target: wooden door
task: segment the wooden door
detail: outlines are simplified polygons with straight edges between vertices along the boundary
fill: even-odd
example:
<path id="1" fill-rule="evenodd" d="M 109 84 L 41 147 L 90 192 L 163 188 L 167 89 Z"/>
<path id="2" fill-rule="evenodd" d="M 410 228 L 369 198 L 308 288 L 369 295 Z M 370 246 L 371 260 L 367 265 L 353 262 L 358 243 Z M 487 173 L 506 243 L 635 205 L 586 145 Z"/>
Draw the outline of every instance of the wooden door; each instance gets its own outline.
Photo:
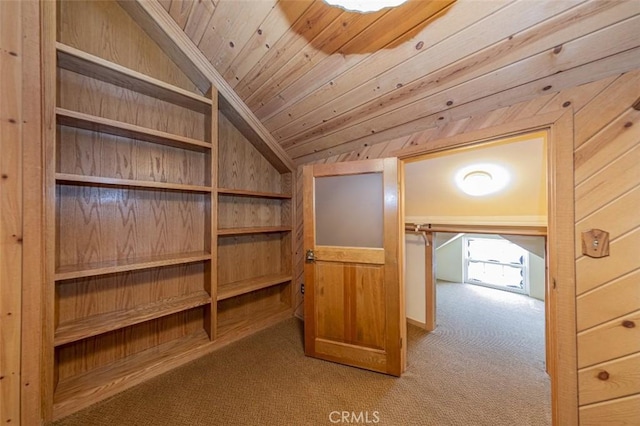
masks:
<path id="1" fill-rule="evenodd" d="M 305 353 L 309 356 L 398 376 L 405 370 L 406 353 L 406 326 L 404 304 L 403 256 L 404 229 L 402 225 L 402 204 L 398 163 L 396 158 L 304 166 L 305 313 Z"/>

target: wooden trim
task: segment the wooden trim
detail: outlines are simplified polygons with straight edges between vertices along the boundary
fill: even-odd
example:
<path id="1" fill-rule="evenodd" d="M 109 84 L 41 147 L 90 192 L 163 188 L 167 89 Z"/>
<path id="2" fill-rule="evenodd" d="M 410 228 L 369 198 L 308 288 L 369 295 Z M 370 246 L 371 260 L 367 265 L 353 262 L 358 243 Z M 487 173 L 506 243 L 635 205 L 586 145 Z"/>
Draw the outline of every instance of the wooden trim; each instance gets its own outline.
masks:
<path id="1" fill-rule="evenodd" d="M 315 183 L 313 165 L 303 167 L 302 173 L 303 207 L 303 238 L 302 255 L 304 259 L 306 250 L 314 249 L 315 245 L 315 222 L 314 218 L 315 210 Z M 305 338 L 304 351 L 307 356 L 314 356 L 315 352 L 315 313 L 313 308 L 315 301 L 315 290 L 314 286 L 315 278 L 315 264 L 304 261 L 303 270 L 304 281 L 306 284 L 303 302 L 304 306 L 303 312 L 304 318 Z"/>
<path id="2" fill-rule="evenodd" d="M 22 27 L 22 69 L 23 141 L 29 141 L 23 145 L 22 170 L 23 177 L 22 196 L 24 209 L 22 220 L 23 255 L 22 262 L 22 309 L 21 408 L 21 423 L 25 425 L 36 425 L 42 422 L 41 394 L 43 385 L 41 379 L 43 347 L 42 315 L 45 259 L 42 255 L 45 242 L 43 217 L 44 213 L 43 172 L 43 151 L 42 147 L 43 135 L 42 99 L 43 89 L 41 73 L 43 66 L 40 60 L 41 42 L 39 30 L 41 11 L 39 2 L 20 2 Z"/>
<path id="3" fill-rule="evenodd" d="M 421 161 L 423 155 L 432 155 L 436 153 L 453 149 L 457 150 L 468 148 L 476 148 L 483 143 L 495 141 L 498 137 L 501 139 L 509 138 L 532 132 L 544 130 L 548 128 L 550 124 L 556 122 L 566 111 L 562 110 L 536 116 L 470 132 L 463 133 L 447 138 L 439 139 L 428 143 L 405 148 L 390 153 L 407 162 Z"/>
<path id="4" fill-rule="evenodd" d="M 350 248 L 326 246 L 316 246 L 315 251 L 315 256 L 317 261 L 362 263 L 384 265 L 385 263 L 384 248 Z"/>
<path id="5" fill-rule="evenodd" d="M 552 418 L 554 425 L 578 425 L 576 297 L 574 241 L 575 225 L 574 221 L 573 142 L 573 110 L 564 110 L 504 124 L 435 141 L 394 152 L 405 162 L 419 161 L 421 157 L 454 148 L 462 148 L 529 132 L 548 131 L 548 171 L 549 223 L 547 228 L 548 288 L 546 302 L 549 306 L 551 321 L 547 321 L 547 349 L 550 362 L 547 366 L 551 378 Z M 449 228 L 449 232 L 459 232 L 457 226 Z M 508 233 L 501 229 L 500 233 Z"/>
<path id="6" fill-rule="evenodd" d="M 415 320 L 407 317 L 406 319 L 408 324 L 418 327 L 422 329 L 426 329 L 426 323 Z"/>
<path id="7" fill-rule="evenodd" d="M 278 193 L 263 192 L 246 190 L 236 189 L 222 188 L 218 188 L 217 192 L 220 195 L 243 196 L 246 197 L 267 198 L 282 199 L 290 199 L 293 197 L 290 195 Z"/>
<path id="8" fill-rule="evenodd" d="M 292 280 L 292 276 L 289 274 L 271 274 L 263 276 L 250 278 L 243 280 L 219 285 L 217 297 L 218 301 L 234 297 L 258 290 L 285 283 Z"/>
<path id="9" fill-rule="evenodd" d="M 211 114 L 209 118 L 210 122 L 210 132 L 211 149 L 209 153 L 210 182 L 212 191 L 206 207 L 209 219 L 205 229 L 209 236 L 208 242 L 211 258 L 206 267 L 205 272 L 205 289 L 210 295 L 211 299 L 211 303 L 205 311 L 204 322 L 204 327 L 211 341 L 216 340 L 218 327 L 217 303 L 218 291 L 218 234 L 217 230 L 218 222 L 218 195 L 219 155 L 219 127 L 218 104 L 218 92 L 216 88 L 211 86 L 209 95 L 212 102 Z"/>
<path id="10" fill-rule="evenodd" d="M 59 346 L 111 331 L 126 327 L 208 304 L 211 302 L 211 298 L 207 292 L 203 291 L 197 293 L 166 299 L 136 307 L 128 310 L 113 311 L 59 324 L 56 330 L 54 341 L 54 346 Z"/>
<path id="11" fill-rule="evenodd" d="M 380 159 L 373 159 L 371 160 L 364 160 L 356 162 L 350 162 L 323 164 L 322 170 L 314 171 L 314 177 L 328 177 L 336 175 L 372 173 L 381 173 L 384 169 L 384 162 Z"/>
<path id="12" fill-rule="evenodd" d="M 177 64 L 182 64 L 183 70 L 204 92 L 209 89 L 203 89 L 204 81 L 212 82 L 222 96 L 221 109 L 225 109 L 223 104 L 228 103 L 232 109 L 260 139 L 269 149 L 273 153 L 268 158 L 279 171 L 293 171 L 295 167 L 289 156 L 275 139 L 203 54 L 171 17 L 158 1 L 138 1 L 120 0 L 118 2 L 121 6 Z"/>
<path id="13" fill-rule="evenodd" d="M 120 65 L 63 44 L 57 41 L 56 46 L 59 67 L 65 69 L 88 76 L 153 97 L 205 114 L 210 113 L 211 100 L 205 97 L 148 76 Z"/>
<path id="14" fill-rule="evenodd" d="M 56 49 L 57 2 L 49 1 L 40 1 L 41 17 L 40 29 L 41 33 L 42 89 L 42 105 L 43 127 L 42 131 L 44 186 L 44 250 L 42 254 L 45 264 L 45 279 L 43 284 L 42 323 L 43 336 L 42 341 L 42 417 L 46 423 L 51 420 L 53 416 L 54 391 L 58 383 L 58 379 L 54 366 L 55 287 L 56 227 L 55 217 L 56 205 L 55 165 L 56 153 L 56 104 L 57 72 Z"/>
<path id="15" fill-rule="evenodd" d="M 62 108 L 56 108 L 56 115 L 58 124 L 71 127 L 105 133 L 123 137 L 131 138 L 174 147 L 193 150 L 201 152 L 205 152 L 211 150 L 211 144 L 198 140 L 135 125 L 79 112 L 67 110 Z"/>
<path id="16" fill-rule="evenodd" d="M 274 226 L 272 227 L 256 227 L 236 228 L 232 228 L 218 229 L 217 236 L 229 236 L 249 234 L 269 233 L 288 232 L 292 231 L 290 226 Z"/>
<path id="17" fill-rule="evenodd" d="M 212 192 L 212 188 L 208 186 L 189 185 L 172 183 L 113 178 L 69 174 L 65 173 L 55 173 L 56 183 L 91 186 L 126 188 L 133 188 L 155 190 L 161 190 L 185 192 L 208 193 Z"/>
<path id="18" fill-rule="evenodd" d="M 425 330 L 430 331 L 435 330 L 436 326 L 436 272 L 435 265 L 436 257 L 434 239 L 434 232 L 424 232 L 425 240 L 425 304 L 426 308 L 425 313 Z"/>
<path id="19" fill-rule="evenodd" d="M 487 225 L 459 225 L 455 224 L 451 225 L 443 224 L 414 224 L 406 223 L 405 231 L 413 231 L 419 226 L 419 232 L 437 232 L 460 233 L 496 234 L 513 235 L 538 236 L 547 236 L 547 227 L 537 226 L 509 226 Z"/>
<path id="20" fill-rule="evenodd" d="M 22 162 L 22 151 L 25 144 L 23 129 L 23 115 L 24 111 L 22 101 L 24 79 L 22 73 L 22 10 L 19 2 L 1 2 L 0 9 L 0 88 L 3 99 L 0 106 L 0 168 L 2 183 L 0 191 L 0 343 L 2 347 L 0 355 L 0 420 L 3 424 L 20 424 L 21 412 L 21 360 L 23 355 L 21 341 L 22 319 L 22 260 L 23 256 L 22 239 L 22 219 L 24 211 L 22 196 L 23 187 Z"/>
<path id="21" fill-rule="evenodd" d="M 55 280 L 58 281 L 88 277 L 153 268 L 167 266 L 191 263 L 210 260 L 212 255 L 205 252 L 196 252 L 194 253 L 186 253 L 163 255 L 150 256 L 142 258 L 108 261 L 82 265 L 72 265 L 59 267 L 55 274 Z"/>

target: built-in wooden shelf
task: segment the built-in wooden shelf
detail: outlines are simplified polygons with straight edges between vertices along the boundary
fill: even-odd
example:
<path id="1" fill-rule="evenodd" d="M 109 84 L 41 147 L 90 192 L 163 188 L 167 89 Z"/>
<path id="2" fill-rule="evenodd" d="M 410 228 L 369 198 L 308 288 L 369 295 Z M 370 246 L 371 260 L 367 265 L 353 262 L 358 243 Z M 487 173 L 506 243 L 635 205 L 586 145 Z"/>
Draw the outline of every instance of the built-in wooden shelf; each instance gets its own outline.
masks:
<path id="1" fill-rule="evenodd" d="M 132 259 L 108 261 L 79 265 L 74 265 L 59 267 L 55 274 L 55 280 L 58 281 L 116 273 L 167 266 L 211 260 L 211 254 L 204 252 L 192 252 L 187 253 L 150 256 Z"/>
<path id="2" fill-rule="evenodd" d="M 228 236 L 250 234 L 268 233 L 289 232 L 292 228 L 289 226 L 275 226 L 273 227 L 254 227 L 236 228 L 218 229 L 218 236 Z"/>
<path id="3" fill-rule="evenodd" d="M 93 131 L 146 141 L 148 142 L 197 151 L 204 152 L 211 149 L 211 144 L 206 142 L 186 137 L 118 121 L 69 110 L 58 107 L 56 111 L 57 123 L 61 125 Z"/>
<path id="4" fill-rule="evenodd" d="M 293 197 L 291 195 L 276 193 L 264 192 L 236 189 L 222 188 L 218 188 L 218 194 L 221 195 L 244 196 L 245 197 L 268 198 L 279 199 L 290 199 Z"/>
<path id="5" fill-rule="evenodd" d="M 281 284 L 292 280 L 292 276 L 289 274 L 271 274 L 263 276 L 248 279 L 219 285 L 218 288 L 217 300 L 219 301 L 269 287 Z"/>
<path id="6" fill-rule="evenodd" d="M 159 99 L 202 113 L 207 114 L 211 112 L 212 100 L 200 95 L 143 74 L 128 68 L 61 43 L 56 42 L 58 67 L 97 79 Z"/>
<path id="7" fill-rule="evenodd" d="M 126 188 L 134 188 L 178 191 L 187 192 L 208 193 L 212 192 L 212 188 L 205 186 L 190 185 L 161 182 L 145 181 L 113 178 L 90 176 L 62 173 L 55 173 L 57 183 L 62 183 L 91 186 L 100 186 Z"/>
<path id="8" fill-rule="evenodd" d="M 226 337 L 230 337 L 237 334 L 242 334 L 255 328 L 263 328 L 266 323 L 275 323 L 288 318 L 292 316 L 292 309 L 288 304 L 281 303 L 266 306 L 260 309 L 255 309 L 243 314 L 239 311 L 229 318 L 225 315 L 224 317 L 219 317 L 218 321 L 217 338 L 221 339 Z"/>
<path id="9" fill-rule="evenodd" d="M 197 293 L 163 300 L 126 310 L 114 311 L 87 317 L 73 321 L 60 324 L 55 331 L 54 346 L 58 346 L 77 341 L 104 333 L 187 310 L 208 304 L 212 301 L 210 296 L 205 290 Z"/>
<path id="10" fill-rule="evenodd" d="M 205 331 L 201 330 L 196 333 L 171 341 L 124 358 L 120 360 L 72 377 L 61 379 L 57 386 L 54 397 L 54 419 L 62 418 L 78 410 L 148 379 L 194 359 L 203 353 L 202 349 L 210 345 L 210 339 Z"/>

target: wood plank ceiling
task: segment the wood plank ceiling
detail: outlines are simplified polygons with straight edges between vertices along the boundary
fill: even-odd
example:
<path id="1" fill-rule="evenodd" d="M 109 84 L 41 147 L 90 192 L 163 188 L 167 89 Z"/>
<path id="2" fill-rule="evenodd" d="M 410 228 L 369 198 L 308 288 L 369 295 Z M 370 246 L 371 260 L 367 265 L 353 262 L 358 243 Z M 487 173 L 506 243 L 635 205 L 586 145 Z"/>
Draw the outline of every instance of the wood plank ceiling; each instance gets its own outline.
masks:
<path id="1" fill-rule="evenodd" d="M 640 67 L 640 2 L 636 0 L 412 0 L 399 7 L 370 14 L 352 13 L 327 5 L 321 0 L 158 0 L 292 158 L 299 164 L 411 134 L 483 111 L 487 111 Z"/>

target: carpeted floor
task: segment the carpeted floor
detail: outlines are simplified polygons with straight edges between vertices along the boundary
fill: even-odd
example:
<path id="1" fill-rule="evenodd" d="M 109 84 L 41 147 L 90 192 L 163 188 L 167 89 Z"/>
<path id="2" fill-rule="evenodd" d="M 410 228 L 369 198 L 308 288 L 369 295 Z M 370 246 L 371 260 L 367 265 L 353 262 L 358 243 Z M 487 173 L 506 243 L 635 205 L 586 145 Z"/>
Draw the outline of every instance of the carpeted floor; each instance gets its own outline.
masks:
<path id="1" fill-rule="evenodd" d="M 490 426 L 550 425 L 550 401 L 549 380 L 544 371 L 544 303 L 520 295 L 463 284 L 439 283 L 438 288 L 438 328 L 431 334 L 409 325 L 408 369 L 400 379 L 305 357 L 303 353 L 302 322 L 291 319 L 122 393 L 59 421 L 57 425 L 108 426 L 213 425 L 321 425 L 344 424 L 338 412 L 347 411 L 351 423 L 387 425 Z"/>

